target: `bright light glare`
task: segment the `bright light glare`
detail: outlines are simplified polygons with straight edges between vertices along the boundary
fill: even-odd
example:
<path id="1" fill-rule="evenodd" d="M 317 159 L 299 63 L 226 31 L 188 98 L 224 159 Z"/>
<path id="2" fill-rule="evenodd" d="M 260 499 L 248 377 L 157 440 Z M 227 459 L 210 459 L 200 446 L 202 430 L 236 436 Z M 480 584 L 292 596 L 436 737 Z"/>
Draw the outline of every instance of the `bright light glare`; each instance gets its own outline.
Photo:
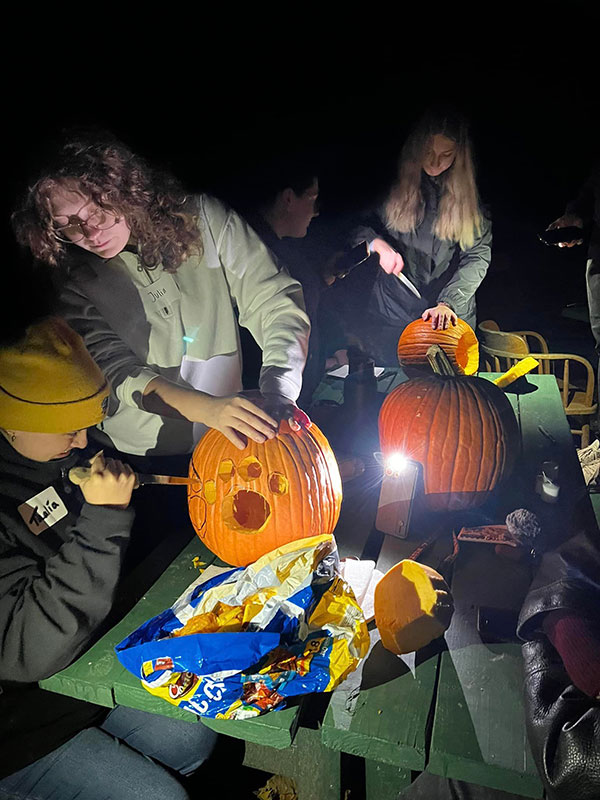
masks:
<path id="1" fill-rule="evenodd" d="M 409 459 L 401 453 L 395 453 L 388 458 L 386 462 L 386 469 L 393 473 L 399 473 L 403 471 L 406 467 L 408 463 Z"/>

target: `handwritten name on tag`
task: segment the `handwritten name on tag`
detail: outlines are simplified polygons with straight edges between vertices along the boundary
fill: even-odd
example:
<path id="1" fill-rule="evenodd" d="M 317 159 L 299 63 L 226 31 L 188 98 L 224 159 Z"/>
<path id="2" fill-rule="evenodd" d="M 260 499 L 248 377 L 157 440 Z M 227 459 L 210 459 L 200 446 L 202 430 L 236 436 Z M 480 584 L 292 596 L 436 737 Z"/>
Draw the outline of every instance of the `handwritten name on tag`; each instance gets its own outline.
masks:
<path id="1" fill-rule="evenodd" d="M 166 318 L 170 317 L 174 314 L 173 305 L 180 299 L 181 295 L 179 288 L 172 275 L 163 272 L 156 281 L 148 286 L 140 287 L 139 291 L 147 314 L 158 314 Z"/>
<path id="2" fill-rule="evenodd" d="M 68 513 L 67 509 L 56 491 L 53 487 L 49 487 L 23 503 L 18 507 L 18 511 L 31 532 L 37 535 L 53 526 Z"/>

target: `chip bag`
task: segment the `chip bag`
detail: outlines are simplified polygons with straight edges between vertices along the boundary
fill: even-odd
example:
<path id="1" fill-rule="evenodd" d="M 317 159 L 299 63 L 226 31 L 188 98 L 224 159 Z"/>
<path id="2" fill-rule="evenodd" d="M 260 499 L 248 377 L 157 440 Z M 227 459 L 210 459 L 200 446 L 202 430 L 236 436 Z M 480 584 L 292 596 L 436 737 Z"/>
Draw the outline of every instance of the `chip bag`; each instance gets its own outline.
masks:
<path id="1" fill-rule="evenodd" d="M 369 636 L 363 614 L 349 586 L 340 576 L 336 544 L 331 534 L 293 541 L 265 555 L 249 566 L 230 570 L 204 582 L 200 576 L 170 608 L 146 622 L 114 648 L 120 662 L 140 680 L 149 692 L 196 714 L 216 718 L 247 719 L 273 709 L 282 709 L 288 697 L 314 692 L 331 691 L 355 669 L 368 650 Z"/>

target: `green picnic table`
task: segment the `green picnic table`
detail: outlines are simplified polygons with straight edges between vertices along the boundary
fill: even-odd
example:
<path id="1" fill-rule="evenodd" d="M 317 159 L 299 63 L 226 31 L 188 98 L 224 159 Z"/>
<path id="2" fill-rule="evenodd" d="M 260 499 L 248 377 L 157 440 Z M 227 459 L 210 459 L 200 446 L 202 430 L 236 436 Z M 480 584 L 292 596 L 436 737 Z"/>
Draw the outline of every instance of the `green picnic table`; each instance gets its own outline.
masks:
<path id="1" fill-rule="evenodd" d="M 211 729 L 246 741 L 246 765 L 295 778 L 301 800 L 338 800 L 349 763 L 362 774 L 367 797 L 386 800 L 410 783 L 412 771 L 422 770 L 536 798 L 543 794 L 527 742 L 521 690 L 521 660 L 519 644 L 485 645 L 476 628 L 476 607 L 482 605 L 519 609 L 531 578 L 529 564 L 502 561 L 490 547 L 464 544 L 454 565 L 451 582 L 456 611 L 445 638 L 414 654 L 397 658 L 382 648 L 376 629 L 371 631 L 372 647 L 361 667 L 330 695 L 309 697 L 288 708 L 247 721 L 203 720 Z M 552 376 L 528 376 L 524 393 L 507 392 L 520 426 L 521 450 L 515 474 L 488 510 L 501 523 L 507 511 L 524 506 L 543 516 L 557 542 L 575 515 L 589 525 L 596 525 L 556 383 Z M 117 660 L 113 647 L 146 620 L 170 606 L 204 568 L 223 566 L 196 537 L 189 541 L 127 615 L 76 662 L 40 684 L 44 688 L 111 707 L 119 704 L 194 722 L 197 718 L 149 694 Z M 340 519 L 335 534 L 341 556 L 371 557 L 383 571 L 411 554 L 427 531 L 402 540 L 373 530 L 381 471 L 373 461 L 364 475 L 347 484 Z M 534 491 L 535 477 L 543 460 L 558 461 L 561 490 L 557 505 L 546 506 Z M 316 394 L 330 405 L 343 401 L 343 379 L 325 379 Z M 377 383 L 382 396 L 407 377 L 399 370 L 386 369 Z M 420 559 L 438 567 L 440 553 L 437 544 Z"/>

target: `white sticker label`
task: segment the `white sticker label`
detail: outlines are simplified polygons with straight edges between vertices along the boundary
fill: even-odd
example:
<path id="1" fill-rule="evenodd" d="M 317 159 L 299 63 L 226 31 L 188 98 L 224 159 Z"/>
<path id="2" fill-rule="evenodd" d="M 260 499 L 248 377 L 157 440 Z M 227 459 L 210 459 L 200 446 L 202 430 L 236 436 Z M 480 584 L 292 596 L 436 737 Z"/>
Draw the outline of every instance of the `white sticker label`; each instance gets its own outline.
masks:
<path id="1" fill-rule="evenodd" d="M 165 318 L 169 318 L 174 314 L 173 305 L 180 299 L 181 295 L 179 288 L 172 275 L 168 273 L 163 272 L 154 283 L 139 288 L 140 294 L 147 314 L 159 314 Z"/>
<path id="2" fill-rule="evenodd" d="M 31 532 L 37 535 L 53 526 L 68 513 L 67 509 L 56 491 L 53 487 L 49 487 L 20 505 L 17 509 Z"/>

